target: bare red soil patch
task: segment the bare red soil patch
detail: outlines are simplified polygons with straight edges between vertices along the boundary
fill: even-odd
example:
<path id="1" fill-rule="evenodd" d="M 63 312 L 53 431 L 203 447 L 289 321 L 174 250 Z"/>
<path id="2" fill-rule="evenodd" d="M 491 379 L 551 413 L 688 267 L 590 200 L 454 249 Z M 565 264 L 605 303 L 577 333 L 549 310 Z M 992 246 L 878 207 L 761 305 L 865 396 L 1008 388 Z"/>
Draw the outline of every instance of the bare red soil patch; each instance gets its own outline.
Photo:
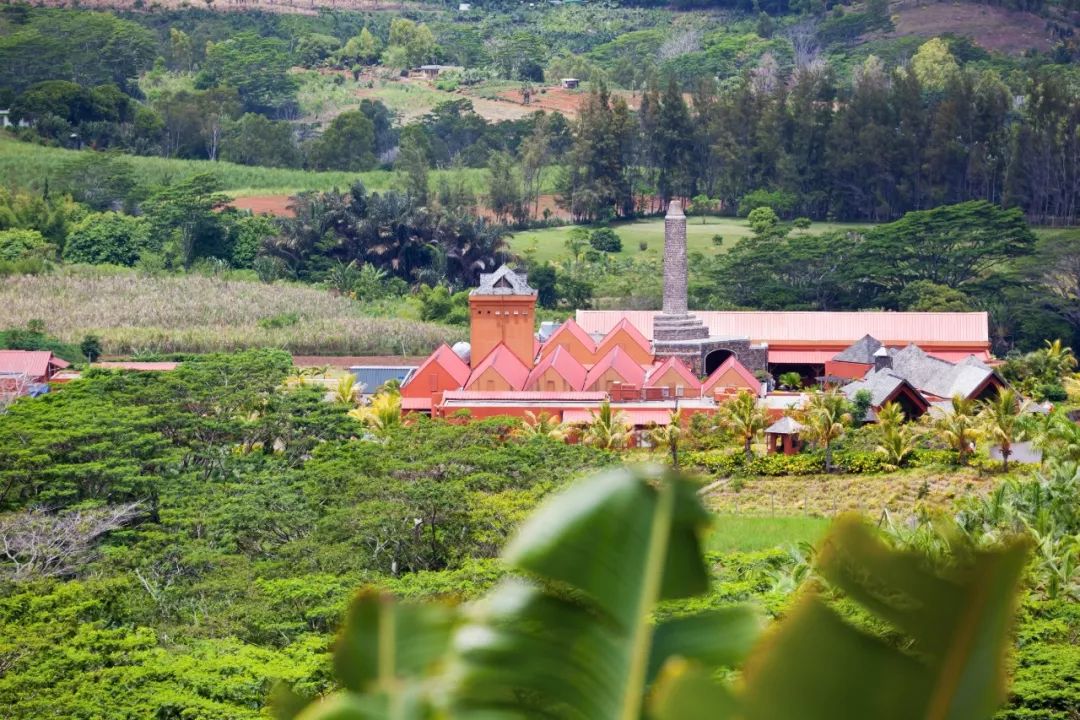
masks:
<path id="1" fill-rule="evenodd" d="M 896 29 L 880 36 L 888 38 L 908 36 L 933 37 L 948 33 L 972 38 L 975 43 L 987 50 L 1011 54 L 1021 54 L 1030 48 L 1048 52 L 1055 43 L 1047 30 L 1046 20 L 1034 14 L 987 5 L 963 2 L 922 2 L 918 0 L 904 0 L 891 5 L 890 10 L 894 18 Z"/>
<path id="2" fill-rule="evenodd" d="M 248 210 L 257 215 L 269 215 L 277 217 L 294 217 L 295 213 L 289 208 L 290 196 L 286 195 L 256 195 L 236 198 L 230 203 L 232 207 L 243 210 Z"/>
<path id="3" fill-rule="evenodd" d="M 559 112 L 569 118 L 576 117 L 578 110 L 589 96 L 588 91 L 580 90 L 569 90 L 559 86 L 548 86 L 536 90 L 531 94 L 529 104 L 525 106 L 523 94 L 520 90 L 507 90 L 499 93 L 499 97 L 505 100 L 528 108 L 533 112 L 540 110 L 551 112 Z M 640 95 L 625 91 L 613 90 L 612 95 L 621 96 L 632 110 L 637 110 L 640 105 Z"/>

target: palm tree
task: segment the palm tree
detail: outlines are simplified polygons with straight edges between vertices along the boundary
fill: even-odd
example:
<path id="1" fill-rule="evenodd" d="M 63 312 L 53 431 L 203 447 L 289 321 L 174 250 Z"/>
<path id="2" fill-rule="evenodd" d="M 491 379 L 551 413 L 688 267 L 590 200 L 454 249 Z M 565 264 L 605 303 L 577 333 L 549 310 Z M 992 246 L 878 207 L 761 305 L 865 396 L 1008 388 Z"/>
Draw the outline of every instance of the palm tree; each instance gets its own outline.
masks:
<path id="1" fill-rule="evenodd" d="M 824 448 L 826 471 L 830 473 L 833 469 L 832 458 L 832 443 L 844 435 L 847 426 L 852 420 L 847 400 L 844 396 L 836 392 L 814 394 L 804 414 L 802 422 L 810 439 Z"/>
<path id="2" fill-rule="evenodd" d="M 588 426 L 583 437 L 583 443 L 598 448 L 611 450 L 624 448 L 628 443 L 630 436 L 630 427 L 626 424 L 624 414 L 612 408 L 609 401 L 604 401 L 597 412 L 592 412 L 592 421 Z"/>
<path id="3" fill-rule="evenodd" d="M 719 416 L 722 425 L 743 442 L 744 453 L 747 460 L 752 459 L 752 443 L 756 435 L 768 425 L 769 419 L 767 414 L 762 408 L 758 406 L 757 399 L 752 393 L 744 390 L 721 406 Z"/>
<path id="4" fill-rule="evenodd" d="M 1046 346 L 1043 351 L 1045 366 L 1048 375 L 1056 379 L 1063 378 L 1073 372 L 1077 366 L 1077 360 L 1071 348 L 1063 345 L 1061 339 L 1055 339 L 1054 341 L 1044 340 Z"/>
<path id="5" fill-rule="evenodd" d="M 344 405 L 355 405 L 359 388 L 356 386 L 356 376 L 351 373 L 348 373 L 340 378 L 336 386 L 334 393 L 334 402 Z"/>
<path id="6" fill-rule="evenodd" d="M 878 424 L 876 429 L 878 436 L 878 444 L 875 448 L 875 452 L 885 456 L 887 469 L 895 470 L 900 468 L 915 449 L 918 438 L 911 425 L 905 425 L 905 413 L 900 405 L 893 402 L 888 402 L 877 412 Z"/>
<path id="7" fill-rule="evenodd" d="M 798 372 L 784 372 L 778 377 L 777 381 L 781 388 L 788 390 L 799 390 L 802 386 L 802 378 Z"/>
<path id="8" fill-rule="evenodd" d="M 393 393 L 380 393 L 375 395 L 367 406 L 351 410 L 348 415 L 357 420 L 370 429 L 380 434 L 402 425 L 401 402 L 400 395 Z"/>
<path id="9" fill-rule="evenodd" d="M 670 453 L 673 467 L 679 468 L 678 447 L 683 433 L 682 422 L 682 410 L 673 410 L 670 415 L 669 423 L 665 425 L 659 425 L 652 428 L 649 433 L 649 437 L 654 446 L 667 449 Z"/>
<path id="10" fill-rule="evenodd" d="M 1023 422 L 1023 416 L 1028 404 L 1014 390 L 1005 388 L 999 391 L 996 397 L 982 402 L 982 408 L 979 414 L 985 434 L 1000 448 L 1004 471 L 1008 471 L 1008 459 L 1012 452 L 1012 445 L 1025 437 L 1025 428 Z"/>
<path id="11" fill-rule="evenodd" d="M 951 402 L 951 412 L 940 417 L 933 422 L 933 427 L 946 441 L 952 449 L 956 451 L 958 463 L 965 466 L 968 457 L 979 435 L 979 430 L 976 415 L 976 406 L 975 402 L 960 395 L 955 395 Z"/>
<path id="12" fill-rule="evenodd" d="M 534 438 L 547 438 L 555 440 L 565 440 L 569 433 L 568 427 L 554 418 L 550 413 L 543 411 L 536 414 L 526 410 L 524 423 L 514 431 L 515 436 L 527 439 Z"/>

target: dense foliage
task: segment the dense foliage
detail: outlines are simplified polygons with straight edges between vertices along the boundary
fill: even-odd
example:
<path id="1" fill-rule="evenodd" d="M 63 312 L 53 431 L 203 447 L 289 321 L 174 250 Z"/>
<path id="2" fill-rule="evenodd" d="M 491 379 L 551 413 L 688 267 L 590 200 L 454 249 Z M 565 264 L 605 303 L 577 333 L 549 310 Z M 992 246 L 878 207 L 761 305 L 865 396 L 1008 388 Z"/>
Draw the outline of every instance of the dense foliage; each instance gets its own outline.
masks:
<path id="1" fill-rule="evenodd" d="M 27 560 L 34 544 L 15 557 L 0 557 L 0 654 L 7 668 L 0 682 L 0 699 L 10 717 L 79 717 L 106 706 L 114 717 L 189 715 L 210 718 L 257 717 L 275 678 L 312 692 L 327 688 L 326 646 L 354 585 L 378 577 L 408 593 L 468 595 L 491 582 L 497 570 L 480 560 L 495 556 L 508 533 L 541 496 L 584 469 L 611 462 L 605 454 L 541 438 L 511 440 L 512 422 L 496 421 L 463 425 L 428 422 L 373 436 L 346 414 L 348 406 L 324 402 L 321 389 L 283 386 L 290 360 L 286 354 L 266 351 L 191 360 L 169 375 L 95 372 L 40 401 L 22 400 L 0 417 L 0 463 L 6 490 L 0 531 L 9 550 L 41 523 L 29 509 L 43 504 L 56 519 L 137 500 L 136 515 L 54 575 Z"/>

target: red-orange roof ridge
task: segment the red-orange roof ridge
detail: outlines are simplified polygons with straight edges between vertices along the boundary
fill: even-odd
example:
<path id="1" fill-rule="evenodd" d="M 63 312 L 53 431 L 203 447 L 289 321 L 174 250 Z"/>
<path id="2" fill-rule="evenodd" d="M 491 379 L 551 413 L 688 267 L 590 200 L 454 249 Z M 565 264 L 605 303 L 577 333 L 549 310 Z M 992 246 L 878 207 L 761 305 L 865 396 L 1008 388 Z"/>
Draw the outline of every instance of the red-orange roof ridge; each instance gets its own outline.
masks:
<path id="1" fill-rule="evenodd" d="M 585 387 L 591 387 L 601 375 L 609 369 L 614 369 L 623 379 L 627 384 L 640 386 L 645 378 L 645 369 L 626 354 L 620 346 L 615 346 L 594 364 L 588 372 L 585 383 Z"/>
<path id="2" fill-rule="evenodd" d="M 755 376 L 737 359 L 735 355 L 731 355 L 717 367 L 701 386 L 702 393 L 707 394 L 711 392 L 719 380 L 727 371 L 732 369 L 745 381 L 753 387 L 760 387 L 761 381 Z"/>
<path id="3" fill-rule="evenodd" d="M 658 365 L 649 373 L 645 382 L 645 387 L 650 387 L 652 383 L 661 378 L 670 369 L 674 369 L 687 384 L 687 387 L 695 390 L 701 387 L 701 383 L 688 366 L 679 357 L 671 356 Z"/>
<path id="4" fill-rule="evenodd" d="M 504 344 L 499 342 L 473 370 L 466 383 L 466 387 L 476 379 L 480 377 L 488 368 L 493 369 L 515 390 L 520 390 L 524 387 L 529 375 L 529 368 Z"/>
<path id="5" fill-rule="evenodd" d="M 549 369 L 553 369 L 571 386 L 576 390 L 581 390 L 584 386 L 588 373 L 586 369 L 570 352 L 566 351 L 564 346 L 560 346 L 538 363 L 529 374 L 524 386 L 528 388 L 538 381 L 542 374 Z"/>

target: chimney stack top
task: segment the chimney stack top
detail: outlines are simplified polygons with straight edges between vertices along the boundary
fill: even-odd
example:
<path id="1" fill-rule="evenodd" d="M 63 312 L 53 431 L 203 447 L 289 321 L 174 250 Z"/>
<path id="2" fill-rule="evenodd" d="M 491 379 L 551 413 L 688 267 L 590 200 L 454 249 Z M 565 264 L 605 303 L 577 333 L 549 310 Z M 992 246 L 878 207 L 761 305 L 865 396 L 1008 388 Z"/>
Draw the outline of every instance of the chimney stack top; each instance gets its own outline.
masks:
<path id="1" fill-rule="evenodd" d="M 685 217 L 680 200 L 673 200 L 669 203 L 666 215 L 667 218 L 676 218 Z"/>

